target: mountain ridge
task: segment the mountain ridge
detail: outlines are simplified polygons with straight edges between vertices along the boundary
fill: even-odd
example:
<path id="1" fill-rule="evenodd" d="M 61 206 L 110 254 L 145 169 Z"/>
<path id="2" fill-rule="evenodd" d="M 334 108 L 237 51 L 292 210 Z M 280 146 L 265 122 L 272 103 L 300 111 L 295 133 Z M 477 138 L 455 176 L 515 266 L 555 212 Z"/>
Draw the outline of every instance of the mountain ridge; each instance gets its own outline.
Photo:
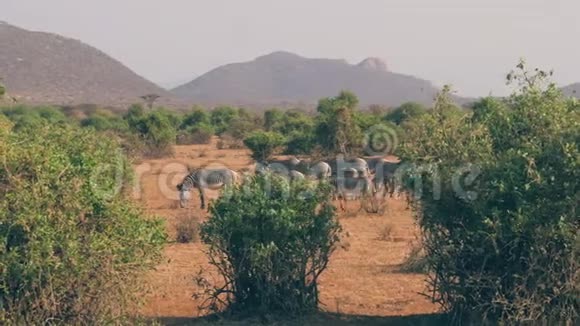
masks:
<path id="1" fill-rule="evenodd" d="M 189 82 L 172 89 L 173 93 L 185 99 L 201 103 L 224 104 L 255 104 L 274 105 L 282 103 L 305 103 L 313 105 L 321 98 L 336 95 L 342 90 L 354 91 L 364 106 L 374 104 L 396 106 L 408 101 L 414 101 L 430 105 L 439 89 L 430 82 L 420 78 L 390 71 L 383 60 L 371 57 L 353 65 L 342 59 L 306 58 L 288 51 L 277 51 L 269 54 L 260 56 L 250 61 L 226 64 L 215 68 Z M 457 97 L 461 103 L 466 101 Z"/>

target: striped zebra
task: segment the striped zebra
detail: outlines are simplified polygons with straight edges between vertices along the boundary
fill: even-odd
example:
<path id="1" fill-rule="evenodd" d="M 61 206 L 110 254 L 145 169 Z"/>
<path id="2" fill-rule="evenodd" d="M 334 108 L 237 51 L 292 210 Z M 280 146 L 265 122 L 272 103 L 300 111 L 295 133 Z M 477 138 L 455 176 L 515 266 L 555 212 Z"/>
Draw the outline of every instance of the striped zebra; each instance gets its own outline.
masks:
<path id="1" fill-rule="evenodd" d="M 332 174 L 335 175 L 340 171 L 347 169 L 352 168 L 358 171 L 359 175 L 364 176 L 369 176 L 370 174 L 369 168 L 367 163 L 364 159 L 360 158 L 351 158 L 345 159 L 342 155 L 338 155 L 337 158 L 331 159 L 325 162 L 331 167 Z"/>
<path id="2" fill-rule="evenodd" d="M 338 171 L 337 175 L 332 176 L 331 181 L 335 191 L 334 194 L 335 199 L 339 200 L 341 210 L 345 210 L 346 201 L 350 199 L 359 199 L 361 203 L 361 210 L 366 203 L 366 200 L 371 199 L 371 208 L 374 212 L 376 204 L 375 200 L 376 188 L 371 176 L 368 176 L 363 170 L 362 172 L 355 168 L 345 168 L 345 169 Z"/>
<path id="3" fill-rule="evenodd" d="M 308 166 L 307 175 L 318 180 L 326 180 L 331 177 L 332 173 L 332 171 L 331 167 L 328 163 L 320 161 Z"/>
<path id="4" fill-rule="evenodd" d="M 375 184 L 378 191 L 380 190 L 383 194 L 384 199 L 388 193 L 392 199 L 394 194 L 400 192 L 400 179 L 401 175 L 397 176 L 397 171 L 401 165 L 401 163 L 388 161 L 382 157 L 370 157 L 365 159 L 368 164 L 370 172 L 374 174 Z"/>
<path id="5" fill-rule="evenodd" d="M 200 195 L 201 207 L 203 210 L 205 207 L 205 189 L 216 190 L 221 189 L 225 186 L 231 185 L 237 182 L 239 179 L 237 172 L 226 168 L 214 168 L 212 169 L 199 169 L 195 170 L 186 176 L 181 183 L 177 185 L 177 189 L 180 193 L 180 207 L 185 208 L 187 201 L 187 194 L 194 188 L 198 189 Z"/>

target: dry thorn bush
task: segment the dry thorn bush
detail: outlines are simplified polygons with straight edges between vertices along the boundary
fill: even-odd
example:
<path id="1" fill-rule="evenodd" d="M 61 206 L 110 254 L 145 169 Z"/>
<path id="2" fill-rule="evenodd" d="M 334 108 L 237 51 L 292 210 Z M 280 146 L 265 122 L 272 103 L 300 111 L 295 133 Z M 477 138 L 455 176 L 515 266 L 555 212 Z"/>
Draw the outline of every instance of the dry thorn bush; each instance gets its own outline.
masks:
<path id="1" fill-rule="evenodd" d="M 176 231 L 176 241 L 179 243 L 191 243 L 197 241 L 198 237 L 199 222 L 197 218 L 190 214 L 185 214 L 178 216 L 175 227 Z"/>

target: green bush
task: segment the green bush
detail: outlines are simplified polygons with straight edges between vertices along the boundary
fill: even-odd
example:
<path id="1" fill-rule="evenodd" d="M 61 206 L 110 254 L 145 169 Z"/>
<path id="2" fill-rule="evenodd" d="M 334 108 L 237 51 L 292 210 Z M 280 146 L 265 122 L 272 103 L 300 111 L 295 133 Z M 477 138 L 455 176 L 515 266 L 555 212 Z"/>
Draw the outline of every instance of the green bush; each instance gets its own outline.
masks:
<path id="1" fill-rule="evenodd" d="M 183 116 L 182 123 L 180 129 L 184 130 L 193 127 L 200 125 L 210 125 L 210 117 L 208 112 L 202 108 L 194 108 Z"/>
<path id="2" fill-rule="evenodd" d="M 384 116 L 384 121 L 389 121 L 397 125 L 401 125 L 405 122 L 420 116 L 428 112 L 422 104 L 413 102 L 407 102 L 396 108 Z"/>
<path id="3" fill-rule="evenodd" d="M 312 153 L 316 146 L 316 140 L 314 134 L 306 132 L 307 133 L 294 132 L 287 137 L 288 139 L 286 146 L 285 154 L 292 155 L 308 155 Z"/>
<path id="4" fill-rule="evenodd" d="M 212 126 L 207 124 L 200 124 L 202 123 L 196 125 L 180 131 L 177 137 L 177 144 L 183 145 L 196 144 L 209 144 L 213 135 L 216 134 Z"/>
<path id="5" fill-rule="evenodd" d="M 107 114 L 103 112 L 96 112 L 85 119 L 81 120 L 81 126 L 86 127 L 91 127 L 98 131 L 112 131 L 124 133 L 124 132 L 128 132 L 128 126 L 127 122 L 120 117 L 112 114 L 113 113 Z"/>
<path id="6" fill-rule="evenodd" d="M 201 238 L 208 247 L 210 261 L 220 272 L 226 283 L 212 290 L 210 308 L 253 314 L 297 314 L 316 310 L 318 302 L 318 278 L 325 269 L 339 236 L 340 228 L 330 201 L 330 188 L 328 184 L 316 185 L 305 181 L 295 183 L 291 188 L 285 179 L 272 175 L 250 177 L 244 184 L 227 189 L 225 194 L 211 207 L 211 218 L 201 226 Z M 218 302 L 224 302 L 226 306 L 219 306 Z"/>
<path id="7" fill-rule="evenodd" d="M 273 109 L 267 110 L 264 113 L 264 127 L 265 131 L 277 131 L 280 127 L 284 121 L 284 114 L 281 110 L 274 108 Z"/>
<path id="8" fill-rule="evenodd" d="M 4 115 L 0 115 L 0 133 L 7 133 L 11 131 L 13 127 L 13 123 L 6 117 Z"/>
<path id="9" fill-rule="evenodd" d="M 177 130 L 170 118 L 163 110 L 156 110 L 146 113 L 141 112 L 137 107 L 134 111 L 130 111 L 126 118 L 132 131 L 140 136 L 144 143 L 146 149 L 144 155 L 154 157 L 162 157 L 173 153 L 173 146 L 176 142 Z"/>
<path id="10" fill-rule="evenodd" d="M 210 114 L 210 121 L 211 125 L 215 128 L 217 135 L 220 135 L 226 131 L 227 131 L 230 124 L 238 115 L 238 111 L 231 107 L 225 106 L 223 107 L 218 107 L 213 109 Z"/>
<path id="11" fill-rule="evenodd" d="M 532 82 L 502 104 L 488 98 L 477 104 L 473 115 L 448 114 L 449 102 L 445 95 L 440 97 L 432 113 L 423 115 L 408 126 L 406 140 L 399 153 L 402 159 L 424 169 L 422 187 L 413 187 L 419 179 L 419 170 L 412 168 L 406 185 L 412 190 L 421 191 L 421 197 L 415 203 L 424 238 L 434 299 L 459 322 L 469 318 L 478 323 L 484 320 L 514 324 L 530 320 L 553 324 L 571 322 L 578 318 L 580 292 L 578 283 L 579 223 L 578 215 L 580 168 L 580 122 L 577 111 L 570 109 L 570 104 L 553 85 L 544 88 Z M 518 80 L 541 80 L 527 76 Z"/>
<path id="12" fill-rule="evenodd" d="M 23 129 L 33 130 L 41 127 L 47 124 L 60 124 L 68 122 L 68 119 L 64 113 L 60 108 L 48 107 L 31 107 L 20 105 L 19 106 L 15 106 L 3 108 L 0 111 L 14 123 L 14 129 L 17 130 L 25 130 Z"/>
<path id="13" fill-rule="evenodd" d="M 252 158 L 258 162 L 262 162 L 270 158 L 278 148 L 284 145 L 285 141 L 284 136 L 278 133 L 272 132 L 256 131 L 248 136 L 244 141 L 244 143 L 252 152 Z"/>
<path id="14" fill-rule="evenodd" d="M 142 211 L 132 204 L 126 191 L 130 186 L 131 166 L 122 154 L 117 143 L 109 138 L 100 136 L 89 130 L 79 130 L 70 126 L 54 127 L 43 126 L 32 133 L 0 133 L 0 199 L 0 268 L 0 323 L 17 325 L 68 324 L 110 324 L 122 322 L 122 317 L 127 317 L 135 312 L 133 304 L 138 299 L 140 276 L 158 262 L 165 237 L 160 221 L 145 218 Z"/>

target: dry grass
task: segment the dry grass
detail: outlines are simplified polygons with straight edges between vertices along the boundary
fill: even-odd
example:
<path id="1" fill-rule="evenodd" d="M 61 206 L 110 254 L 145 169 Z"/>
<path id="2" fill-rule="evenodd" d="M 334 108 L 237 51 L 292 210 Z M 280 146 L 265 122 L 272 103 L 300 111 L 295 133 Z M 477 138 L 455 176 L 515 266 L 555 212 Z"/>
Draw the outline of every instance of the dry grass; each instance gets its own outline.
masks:
<path id="1" fill-rule="evenodd" d="M 379 235 L 379 240 L 384 241 L 392 241 L 393 238 L 391 237 L 393 236 L 394 226 L 391 224 L 386 224 L 382 229 Z"/>
<path id="2" fill-rule="evenodd" d="M 399 271 L 405 273 L 427 273 L 427 261 L 425 255 L 424 249 L 419 245 L 415 243 L 411 249 L 410 253 L 404 263 L 400 265 Z"/>
<path id="3" fill-rule="evenodd" d="M 175 227 L 176 229 L 176 241 L 179 243 L 189 243 L 197 241 L 198 235 L 199 223 L 197 218 L 190 214 L 186 213 L 177 218 Z"/>

